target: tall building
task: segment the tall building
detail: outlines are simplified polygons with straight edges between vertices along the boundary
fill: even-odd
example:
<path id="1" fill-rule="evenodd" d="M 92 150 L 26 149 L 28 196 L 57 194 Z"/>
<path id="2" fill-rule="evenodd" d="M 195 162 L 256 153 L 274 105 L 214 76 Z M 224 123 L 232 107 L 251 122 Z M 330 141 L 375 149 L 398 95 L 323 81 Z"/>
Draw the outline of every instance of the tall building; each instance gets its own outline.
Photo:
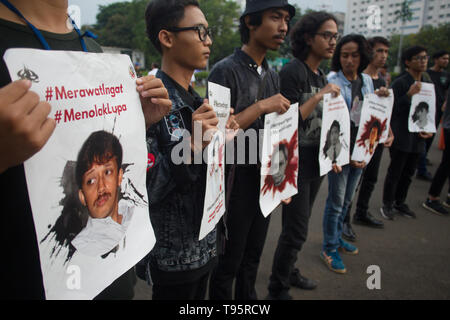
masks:
<path id="1" fill-rule="evenodd" d="M 380 36 L 389 37 L 393 34 L 399 34 L 402 27 L 402 23 L 400 19 L 397 22 L 395 12 L 401 9 L 403 0 L 347 0 L 347 10 L 344 34 L 355 33 L 363 34 L 368 37 L 375 36 Z M 411 21 L 407 21 L 403 27 L 403 34 L 417 33 L 423 26 L 428 25 L 436 26 L 450 22 L 450 0 L 413 0 L 410 6 L 413 15 Z"/>

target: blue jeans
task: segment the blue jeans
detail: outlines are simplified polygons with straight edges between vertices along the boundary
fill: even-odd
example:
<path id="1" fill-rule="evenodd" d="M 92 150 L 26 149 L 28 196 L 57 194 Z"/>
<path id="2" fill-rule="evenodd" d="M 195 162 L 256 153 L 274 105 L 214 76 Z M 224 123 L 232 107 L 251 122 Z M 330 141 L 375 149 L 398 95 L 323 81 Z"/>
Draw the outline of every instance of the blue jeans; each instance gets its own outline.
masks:
<path id="1" fill-rule="evenodd" d="M 355 168 L 350 165 L 346 165 L 342 168 L 342 172 L 338 174 L 332 171 L 328 173 L 328 196 L 326 202 L 323 220 L 323 232 L 324 236 L 323 247 L 323 251 L 333 251 L 339 248 L 340 244 L 343 224 L 343 222 L 356 191 L 363 169 Z"/>

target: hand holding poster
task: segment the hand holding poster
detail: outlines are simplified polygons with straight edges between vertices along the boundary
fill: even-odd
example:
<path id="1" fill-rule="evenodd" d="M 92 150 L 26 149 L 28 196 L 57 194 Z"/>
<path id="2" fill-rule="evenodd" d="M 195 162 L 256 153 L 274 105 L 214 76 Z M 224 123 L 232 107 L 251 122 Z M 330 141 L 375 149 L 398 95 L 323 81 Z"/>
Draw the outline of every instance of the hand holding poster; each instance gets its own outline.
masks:
<path id="1" fill-rule="evenodd" d="M 419 93 L 412 96 L 408 127 L 410 132 L 419 132 L 436 133 L 435 117 L 436 111 L 436 99 L 434 85 L 430 83 L 425 83 L 421 82 L 421 89 Z"/>
<path id="2" fill-rule="evenodd" d="M 145 138 L 145 123 L 139 96 L 136 90 L 136 75 L 130 59 L 127 55 L 120 55 L 23 49 L 10 49 L 5 54 L 4 58 L 12 79 L 29 78 L 32 82 L 31 90 L 37 93 L 41 100 L 49 102 L 52 108 L 51 115 L 57 123 L 55 131 L 43 149 L 24 164 L 28 190 L 38 240 L 45 291 L 47 299 L 92 299 L 116 279 L 131 268 L 151 250 L 155 242 L 153 230 L 149 219 L 146 180 L 147 152 Z"/>
<path id="3" fill-rule="evenodd" d="M 389 127 L 394 100 L 393 90 L 390 90 L 390 95 L 387 97 L 380 97 L 375 94 L 369 94 L 365 96 L 357 135 L 355 145 L 351 159 L 355 161 L 364 161 L 369 163 L 373 155 L 378 144 L 386 141 L 389 133 Z"/>
<path id="4" fill-rule="evenodd" d="M 334 97 L 330 94 L 326 94 L 324 97 L 324 106 L 319 153 L 320 175 L 323 176 L 332 170 L 333 164 L 336 164 L 341 167 L 349 163 L 350 159 L 349 153 L 350 137 L 350 117 L 346 102 L 342 96 Z"/>
<path id="5" fill-rule="evenodd" d="M 231 98 L 230 89 L 224 87 L 211 82 L 208 82 L 208 94 L 210 105 L 213 107 L 219 121 L 218 127 L 219 129 L 214 135 L 211 142 L 207 148 L 207 154 L 208 164 L 206 189 L 203 216 L 198 240 L 202 240 L 206 235 L 212 231 L 225 212 L 225 127 L 230 114 L 230 104 Z"/>
<path id="6" fill-rule="evenodd" d="M 298 111 L 298 103 L 291 106 L 289 110 L 283 114 L 273 113 L 266 115 L 261 165 L 260 207 L 263 214 L 266 217 L 283 201 L 298 193 L 297 185 L 298 167 Z"/>

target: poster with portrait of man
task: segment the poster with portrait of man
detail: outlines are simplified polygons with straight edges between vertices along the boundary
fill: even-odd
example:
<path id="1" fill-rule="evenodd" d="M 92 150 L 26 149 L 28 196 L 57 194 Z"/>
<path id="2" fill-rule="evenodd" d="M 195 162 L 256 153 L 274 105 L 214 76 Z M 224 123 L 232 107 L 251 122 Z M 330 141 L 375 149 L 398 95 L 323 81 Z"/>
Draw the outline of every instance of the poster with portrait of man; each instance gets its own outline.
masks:
<path id="1" fill-rule="evenodd" d="M 419 93 L 412 96 L 411 101 L 411 105 L 408 124 L 409 131 L 417 133 L 422 132 L 432 133 L 436 133 L 435 115 L 436 113 L 436 98 L 435 93 L 434 84 L 421 82 L 421 89 Z"/>
<path id="2" fill-rule="evenodd" d="M 333 98 L 331 94 L 326 94 L 324 97 L 324 106 L 319 153 L 320 175 L 323 176 L 332 170 L 334 164 L 342 167 L 350 162 L 350 147 L 350 117 L 347 105 L 342 95 Z"/>
<path id="3" fill-rule="evenodd" d="M 211 82 L 208 82 L 208 93 L 209 103 L 213 108 L 219 121 L 218 130 L 214 135 L 206 150 L 208 167 L 207 168 L 206 188 L 203 214 L 199 236 L 199 240 L 203 239 L 206 235 L 212 231 L 225 212 L 225 150 L 226 124 L 230 115 L 230 106 L 231 96 L 230 89 Z"/>
<path id="4" fill-rule="evenodd" d="M 290 107 L 288 111 L 284 114 L 272 113 L 265 116 L 265 122 L 261 162 L 260 208 L 265 217 L 271 214 L 276 207 L 284 200 L 286 200 L 298 193 L 298 189 L 297 182 L 299 161 L 298 140 L 298 102 Z"/>
<path id="5" fill-rule="evenodd" d="M 351 160 L 369 163 L 373 155 L 378 144 L 385 141 L 389 133 L 389 127 L 394 100 L 393 90 L 390 90 L 390 95 L 387 97 L 380 97 L 373 93 L 366 95 L 363 104 L 359 126 L 355 144 L 351 158 Z"/>
<path id="6" fill-rule="evenodd" d="M 53 134 L 41 151 L 24 163 L 28 191 L 36 230 L 45 290 L 47 299 L 92 299 L 144 257 L 153 248 L 155 237 L 150 220 L 146 187 L 147 148 L 145 122 L 139 97 L 136 88 L 136 74 L 129 56 L 95 53 L 52 51 L 28 49 L 9 49 L 4 57 L 12 80 L 27 78 L 32 81 L 31 90 L 37 93 L 41 100 L 49 102 L 52 108 L 50 116 L 55 119 L 57 125 Z"/>

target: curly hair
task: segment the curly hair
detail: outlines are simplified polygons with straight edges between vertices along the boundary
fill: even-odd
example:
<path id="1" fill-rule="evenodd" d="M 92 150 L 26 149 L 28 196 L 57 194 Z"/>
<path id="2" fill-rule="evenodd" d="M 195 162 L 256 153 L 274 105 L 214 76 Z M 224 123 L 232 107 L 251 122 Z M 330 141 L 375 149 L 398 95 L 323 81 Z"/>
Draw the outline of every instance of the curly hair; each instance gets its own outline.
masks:
<path id="1" fill-rule="evenodd" d="M 295 24 L 290 33 L 290 37 L 293 55 L 297 58 L 302 61 L 306 60 L 311 49 L 307 42 L 308 37 L 313 37 L 321 27 L 326 21 L 333 20 L 337 25 L 337 21 L 333 14 L 322 11 L 312 12 L 304 16 Z"/>

